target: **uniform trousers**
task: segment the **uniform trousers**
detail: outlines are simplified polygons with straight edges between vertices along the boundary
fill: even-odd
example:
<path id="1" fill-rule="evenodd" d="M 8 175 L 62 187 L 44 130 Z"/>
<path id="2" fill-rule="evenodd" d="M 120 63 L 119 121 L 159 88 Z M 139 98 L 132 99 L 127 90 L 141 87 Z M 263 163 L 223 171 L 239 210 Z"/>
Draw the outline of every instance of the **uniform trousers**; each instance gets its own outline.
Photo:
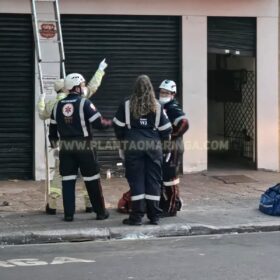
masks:
<path id="1" fill-rule="evenodd" d="M 79 168 L 84 180 L 86 187 L 93 209 L 93 211 L 97 214 L 103 215 L 105 212 L 105 206 L 103 194 L 100 179 L 100 169 L 97 160 L 96 154 L 94 150 L 88 145 L 84 141 L 85 145 L 83 149 L 65 149 L 61 148 L 59 155 L 60 163 L 60 173 L 62 177 L 62 192 L 63 198 L 64 212 L 65 216 L 73 216 L 75 212 L 75 185 Z"/>
<path id="2" fill-rule="evenodd" d="M 153 221 L 158 221 L 161 211 L 159 207 L 160 194 L 161 190 L 162 170 L 162 154 L 161 150 L 139 151 L 131 150 L 133 151 L 125 151 L 125 157 L 126 177 L 128 181 L 130 187 L 131 193 L 131 207 L 132 207 L 129 219 L 136 222 L 140 222 L 145 213 L 147 213 L 148 218 Z"/>
<path id="3" fill-rule="evenodd" d="M 182 206 L 182 202 L 180 198 L 179 189 L 179 175 L 178 177 L 180 165 L 182 159 L 183 151 L 176 148 L 176 147 L 172 149 L 170 158 L 167 162 L 163 159 L 163 176 L 162 189 L 160 201 L 160 207 L 164 213 L 171 216 L 175 216 Z"/>

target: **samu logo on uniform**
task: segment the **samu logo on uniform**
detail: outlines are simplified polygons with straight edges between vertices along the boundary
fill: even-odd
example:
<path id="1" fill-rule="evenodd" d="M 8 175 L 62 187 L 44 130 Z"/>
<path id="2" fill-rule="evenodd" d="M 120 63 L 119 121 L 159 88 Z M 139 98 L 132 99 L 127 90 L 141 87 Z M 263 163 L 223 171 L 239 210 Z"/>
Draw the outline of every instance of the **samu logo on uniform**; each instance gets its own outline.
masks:
<path id="1" fill-rule="evenodd" d="M 74 107 L 73 104 L 69 103 L 65 104 L 62 108 L 62 112 L 65 117 L 69 117 L 73 115 L 74 111 Z"/>
<path id="2" fill-rule="evenodd" d="M 145 126 L 147 126 L 148 123 L 146 118 L 140 118 L 140 125 Z"/>

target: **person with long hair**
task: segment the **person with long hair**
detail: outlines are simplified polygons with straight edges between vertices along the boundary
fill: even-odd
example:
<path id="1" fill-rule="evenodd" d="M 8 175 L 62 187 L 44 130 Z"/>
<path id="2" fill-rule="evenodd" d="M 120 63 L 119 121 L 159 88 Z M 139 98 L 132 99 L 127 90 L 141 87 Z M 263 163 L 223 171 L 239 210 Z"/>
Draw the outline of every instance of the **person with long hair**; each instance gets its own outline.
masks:
<path id="1" fill-rule="evenodd" d="M 161 212 L 159 206 L 162 176 L 162 165 L 163 151 L 166 147 L 161 144 L 170 138 L 172 127 L 167 116 L 163 111 L 162 107 L 156 99 L 152 83 L 147 75 L 141 75 L 136 79 L 132 94 L 130 97 L 120 104 L 113 121 L 116 136 L 121 142 L 121 146 L 124 151 L 124 157 L 126 172 L 126 177 L 130 186 L 131 196 L 131 211 L 128 219 L 124 219 L 123 223 L 129 225 L 141 225 L 145 212 L 151 224 L 157 225 Z"/>

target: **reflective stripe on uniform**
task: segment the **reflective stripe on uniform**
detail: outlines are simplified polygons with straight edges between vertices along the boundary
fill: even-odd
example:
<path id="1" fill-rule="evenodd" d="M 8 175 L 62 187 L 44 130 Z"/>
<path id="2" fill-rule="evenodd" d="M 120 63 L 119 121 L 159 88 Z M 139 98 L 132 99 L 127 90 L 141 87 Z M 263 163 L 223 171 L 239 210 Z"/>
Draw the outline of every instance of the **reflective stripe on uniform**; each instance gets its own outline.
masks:
<path id="1" fill-rule="evenodd" d="M 89 122 L 92 123 L 93 122 L 100 117 L 101 117 L 101 115 L 98 111 L 97 113 L 90 118 L 89 117 Z"/>
<path id="2" fill-rule="evenodd" d="M 158 129 L 159 131 L 163 131 L 171 127 L 172 127 L 171 123 L 169 122 L 164 125 L 160 127 L 158 127 Z"/>
<path id="3" fill-rule="evenodd" d="M 130 102 L 128 99 L 125 103 L 125 122 L 129 130 L 130 128 L 131 130 L 130 115 Z"/>
<path id="4" fill-rule="evenodd" d="M 76 180 L 77 176 L 78 175 L 70 175 L 66 176 L 62 176 L 62 181 Z"/>
<path id="5" fill-rule="evenodd" d="M 56 103 L 53 109 L 53 112 L 54 120 L 57 121 L 56 117 L 57 111 L 57 109 L 58 103 Z"/>
<path id="6" fill-rule="evenodd" d="M 57 124 L 57 122 L 55 120 L 51 119 L 50 122 L 52 124 Z"/>
<path id="7" fill-rule="evenodd" d="M 57 124 L 57 118 L 56 120 L 57 110 L 58 103 L 57 101 L 53 108 L 53 114 L 54 120 L 53 121 L 55 121 L 54 125 L 55 124 Z M 59 138 L 60 136 L 59 131 L 57 129 L 57 134 Z M 50 122 L 51 122 L 52 124 L 52 118 Z"/>
<path id="8" fill-rule="evenodd" d="M 163 185 L 166 186 L 173 186 L 179 184 L 180 182 L 179 178 L 176 179 L 171 181 L 165 182 L 163 182 Z"/>
<path id="9" fill-rule="evenodd" d="M 84 117 L 84 112 L 83 107 L 84 109 L 84 104 L 86 100 L 87 99 L 83 98 L 80 103 L 79 109 L 79 113 L 81 125 L 83 131 L 84 137 L 87 137 L 88 135 L 88 133 Z"/>
<path id="10" fill-rule="evenodd" d="M 113 122 L 117 125 L 121 127 L 124 127 L 125 125 L 126 124 L 120 121 L 115 117 L 113 118 Z"/>
<path id="11" fill-rule="evenodd" d="M 155 128 L 158 129 L 160 123 L 161 111 L 161 106 L 157 101 L 156 108 L 156 115 L 155 124 Z"/>
<path id="12" fill-rule="evenodd" d="M 156 201 L 160 201 L 160 196 L 148 195 L 146 193 L 145 197 L 146 199 Z"/>
<path id="13" fill-rule="evenodd" d="M 135 201 L 144 199 L 145 198 L 145 194 L 139 194 L 141 195 L 131 196 L 131 201 Z"/>
<path id="14" fill-rule="evenodd" d="M 100 174 L 99 173 L 95 175 L 90 177 L 85 177 L 83 176 L 84 181 L 91 181 L 95 180 L 100 179 Z"/>
<path id="15" fill-rule="evenodd" d="M 176 118 L 173 123 L 176 127 L 177 126 L 180 120 L 185 119 L 187 119 L 186 116 L 181 116 L 177 118 Z"/>

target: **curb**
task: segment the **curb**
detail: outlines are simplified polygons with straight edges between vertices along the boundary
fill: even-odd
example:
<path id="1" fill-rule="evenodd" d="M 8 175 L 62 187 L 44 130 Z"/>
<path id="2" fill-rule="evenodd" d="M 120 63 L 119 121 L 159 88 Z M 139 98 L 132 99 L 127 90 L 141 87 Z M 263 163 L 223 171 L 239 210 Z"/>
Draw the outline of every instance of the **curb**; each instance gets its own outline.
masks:
<path id="1" fill-rule="evenodd" d="M 110 234 L 109 229 L 105 228 L 87 228 L 83 229 L 74 229 L 50 230 L 28 231 L 16 232 L 0 234 L 0 245 L 12 245 L 35 244 L 55 243 L 66 242 L 81 242 L 86 241 L 105 240 L 110 239 Z"/>
<path id="2" fill-rule="evenodd" d="M 41 244 L 67 242 L 78 242 L 102 240 L 130 240 L 145 239 L 167 237 L 197 236 L 201 235 L 222 234 L 250 233 L 259 232 L 265 232 L 280 231 L 280 221 L 278 224 L 268 223 L 251 224 L 227 226 L 221 226 L 217 227 L 209 225 L 197 224 L 172 224 L 157 226 L 146 226 L 138 227 L 138 226 L 102 228 L 95 228 L 51 230 L 25 231 L 0 234 L 0 246 L 8 245 Z"/>

